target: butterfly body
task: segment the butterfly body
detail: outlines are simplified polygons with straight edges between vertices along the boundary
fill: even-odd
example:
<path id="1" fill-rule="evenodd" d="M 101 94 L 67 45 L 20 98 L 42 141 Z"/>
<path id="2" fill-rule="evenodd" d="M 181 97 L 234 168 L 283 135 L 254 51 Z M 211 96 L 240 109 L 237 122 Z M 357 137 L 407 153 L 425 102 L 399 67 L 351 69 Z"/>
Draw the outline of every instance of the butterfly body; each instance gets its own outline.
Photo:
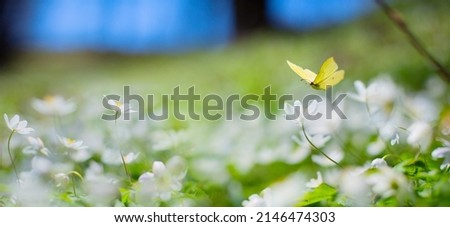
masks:
<path id="1" fill-rule="evenodd" d="M 331 86 L 335 85 L 344 79 L 344 70 L 338 70 L 338 66 L 335 62 L 333 57 L 330 57 L 323 63 L 317 75 L 313 72 L 308 69 L 304 69 L 297 65 L 287 60 L 287 62 L 291 69 L 310 85 L 313 88 L 319 90 L 324 90 Z"/>
<path id="2" fill-rule="evenodd" d="M 310 82 L 310 84 L 309 85 L 313 88 L 317 90 L 320 90 L 320 86 L 319 85 L 314 83 L 315 82 Z"/>

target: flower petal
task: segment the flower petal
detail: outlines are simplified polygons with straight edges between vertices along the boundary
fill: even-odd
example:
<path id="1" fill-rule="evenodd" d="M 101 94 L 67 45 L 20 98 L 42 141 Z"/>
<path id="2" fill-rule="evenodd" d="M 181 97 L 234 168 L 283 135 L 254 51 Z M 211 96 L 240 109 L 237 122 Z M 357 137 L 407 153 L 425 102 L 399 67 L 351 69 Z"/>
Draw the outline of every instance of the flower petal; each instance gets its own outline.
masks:
<path id="1" fill-rule="evenodd" d="M 440 147 L 433 150 L 432 154 L 431 154 L 433 158 L 437 159 L 440 158 L 444 158 L 446 156 L 450 156 L 450 148 L 448 147 Z"/>
<path id="2" fill-rule="evenodd" d="M 20 121 L 20 117 L 16 114 L 17 115 L 14 115 L 12 119 L 9 121 L 11 128 L 12 128 L 14 129 L 19 122 Z"/>
<path id="3" fill-rule="evenodd" d="M 164 174 L 166 170 L 166 166 L 162 163 L 164 162 L 158 161 L 154 161 L 156 162 L 153 162 L 152 170 L 153 172 L 156 176 L 160 176 Z"/>
<path id="4" fill-rule="evenodd" d="M 10 122 L 8 116 L 6 114 L 5 112 L 3 116 L 6 124 L 9 129 L 13 130 L 10 124 Z"/>

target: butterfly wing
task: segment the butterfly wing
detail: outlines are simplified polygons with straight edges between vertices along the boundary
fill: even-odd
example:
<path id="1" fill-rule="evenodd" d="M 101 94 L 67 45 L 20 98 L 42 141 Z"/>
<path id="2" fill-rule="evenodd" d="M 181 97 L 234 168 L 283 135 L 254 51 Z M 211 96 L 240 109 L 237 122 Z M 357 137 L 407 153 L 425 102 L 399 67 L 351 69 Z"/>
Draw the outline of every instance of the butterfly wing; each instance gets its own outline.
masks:
<path id="1" fill-rule="evenodd" d="M 318 84 L 317 85 L 319 89 L 325 90 L 327 87 L 328 86 L 333 86 L 340 82 L 340 81 L 344 79 L 344 70 L 340 70 L 331 74 L 331 76 L 326 77 L 323 81 Z"/>
<path id="2" fill-rule="evenodd" d="M 287 61 L 288 64 L 290 68 L 304 80 L 308 83 L 310 84 L 316 79 L 317 75 L 313 72 L 307 69 L 304 69 L 297 65 L 289 61 Z"/>
<path id="3" fill-rule="evenodd" d="M 316 78 L 314 79 L 313 83 L 317 85 L 324 81 L 329 77 L 338 69 L 338 65 L 335 62 L 333 57 L 330 57 L 323 63 Z"/>

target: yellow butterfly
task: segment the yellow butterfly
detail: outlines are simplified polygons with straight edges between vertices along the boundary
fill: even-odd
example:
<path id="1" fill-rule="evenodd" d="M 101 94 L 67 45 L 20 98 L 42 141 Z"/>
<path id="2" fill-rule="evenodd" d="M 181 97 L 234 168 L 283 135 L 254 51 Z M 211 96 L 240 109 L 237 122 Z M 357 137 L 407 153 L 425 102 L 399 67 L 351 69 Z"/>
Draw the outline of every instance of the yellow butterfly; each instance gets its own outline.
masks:
<path id="1" fill-rule="evenodd" d="M 337 71 L 338 67 L 333 58 L 334 57 L 330 57 L 323 63 L 317 75 L 313 72 L 308 69 L 304 69 L 297 65 L 288 61 L 287 62 L 291 69 L 310 85 L 313 88 L 319 90 L 325 90 L 329 86 L 333 86 L 340 82 L 340 81 L 344 79 L 344 70 Z"/>

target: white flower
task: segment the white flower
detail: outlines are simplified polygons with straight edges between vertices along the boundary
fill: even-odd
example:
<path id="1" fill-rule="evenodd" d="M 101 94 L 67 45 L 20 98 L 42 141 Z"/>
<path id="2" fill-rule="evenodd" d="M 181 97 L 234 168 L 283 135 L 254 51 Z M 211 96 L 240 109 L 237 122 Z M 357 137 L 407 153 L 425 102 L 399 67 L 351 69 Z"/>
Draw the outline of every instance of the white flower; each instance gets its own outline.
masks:
<path id="1" fill-rule="evenodd" d="M 395 139 L 397 133 L 398 128 L 394 126 L 400 124 L 391 118 L 390 120 L 386 121 L 379 119 L 377 120 L 382 120 L 374 123 L 378 125 L 377 127 L 379 128 L 379 134 L 380 138 L 384 141 L 390 141 L 393 139 Z"/>
<path id="2" fill-rule="evenodd" d="M 368 94 L 367 93 L 367 89 L 363 82 L 359 80 L 358 80 L 354 82 L 354 86 L 356 90 L 357 93 L 356 94 L 352 93 L 349 94 L 349 97 L 355 100 L 360 102 L 365 103 L 367 102 L 367 98 Z"/>
<path id="3" fill-rule="evenodd" d="M 51 206 L 53 199 L 53 193 L 48 183 L 44 181 L 41 177 L 37 177 L 34 173 L 30 172 L 22 172 L 20 175 L 20 184 L 14 184 L 10 190 L 12 198 L 16 198 L 18 203 L 17 205 L 24 206 L 24 207 L 28 206 L 39 207 L 46 207 Z"/>
<path id="4" fill-rule="evenodd" d="M 303 197 L 304 194 L 308 191 L 305 186 L 306 181 L 301 173 L 295 173 L 290 175 L 284 179 L 273 184 L 269 187 L 265 189 L 259 194 L 254 194 L 249 196 L 248 200 L 243 201 L 242 204 L 245 207 L 281 207 L 294 206 L 298 199 Z"/>
<path id="5" fill-rule="evenodd" d="M 390 143 L 392 146 L 396 144 L 399 144 L 399 140 L 400 138 L 398 133 L 395 133 L 394 139 L 393 137 L 390 142 Z"/>
<path id="6" fill-rule="evenodd" d="M 107 103 L 111 106 L 117 108 L 120 113 L 134 113 L 138 111 L 136 111 L 131 109 L 130 105 L 128 103 L 124 103 L 120 101 L 111 99 L 108 99 Z M 105 98 L 107 98 L 106 95 Z"/>
<path id="7" fill-rule="evenodd" d="M 317 134 L 309 138 L 314 145 L 315 146 L 319 148 L 325 146 L 325 145 L 331 138 L 330 136 L 322 134 Z"/>
<path id="8" fill-rule="evenodd" d="M 60 142 L 67 148 L 75 150 L 84 150 L 88 148 L 88 147 L 83 145 L 83 141 L 79 140 L 77 140 L 70 138 L 63 137 L 59 137 Z"/>
<path id="9" fill-rule="evenodd" d="M 304 122 L 305 128 L 309 133 L 313 135 L 320 134 L 325 134 L 323 135 L 331 134 L 337 131 L 341 124 L 344 119 L 336 111 L 332 111 L 330 117 L 327 112 L 329 107 L 326 101 L 318 103 L 319 102 L 312 102 L 307 108 L 313 110 L 308 110 L 308 115 L 304 114 Z"/>
<path id="10" fill-rule="evenodd" d="M 102 154 L 102 160 L 105 164 L 114 165 L 121 165 L 124 163 L 123 162 L 120 151 L 110 149 L 106 149 Z M 132 163 L 132 162 L 136 161 L 139 156 L 139 153 L 131 152 L 128 153 L 123 155 L 123 158 L 126 164 Z"/>
<path id="11" fill-rule="evenodd" d="M 405 176 L 399 172 L 391 168 L 386 166 L 381 167 L 377 168 L 378 171 L 368 176 L 367 175 L 367 180 L 368 184 L 372 186 L 372 191 L 376 194 L 381 196 L 381 197 L 385 198 L 396 195 L 401 196 L 409 190 L 409 185 L 407 180 Z"/>
<path id="12" fill-rule="evenodd" d="M 355 81 L 354 84 L 357 94 L 350 94 L 349 97 L 357 101 L 362 102 L 367 104 L 371 114 L 382 108 L 386 112 L 390 112 L 392 108 L 394 101 L 398 95 L 397 92 L 398 89 L 389 77 L 382 76 L 369 84 L 367 88 L 362 81 Z"/>
<path id="13" fill-rule="evenodd" d="M 36 137 L 36 138 L 29 136 L 27 138 L 30 145 L 24 148 L 23 153 L 26 154 L 36 155 L 38 152 L 46 156 L 48 156 L 50 152 L 49 151 L 44 145 L 42 140 L 40 138 Z"/>
<path id="14" fill-rule="evenodd" d="M 302 161 L 308 157 L 311 152 L 311 148 L 309 144 L 305 143 L 304 143 L 296 148 L 292 148 L 288 149 L 286 153 L 282 159 L 285 162 L 289 164 L 296 164 Z"/>
<path id="15" fill-rule="evenodd" d="M 412 124 L 408 129 L 409 135 L 407 138 L 407 143 L 414 147 L 420 147 L 421 151 L 427 149 L 430 144 L 432 140 L 432 128 L 428 123 L 421 121 L 417 121 Z"/>
<path id="16" fill-rule="evenodd" d="M 293 120 L 300 125 L 301 125 L 302 121 L 302 104 L 299 100 L 295 100 L 294 103 L 294 105 L 292 105 L 288 103 L 284 103 L 284 108 L 285 116 L 286 120 Z"/>
<path id="17" fill-rule="evenodd" d="M 72 150 L 69 154 L 72 159 L 77 162 L 83 162 L 89 159 L 92 155 L 91 153 L 87 151 L 88 146 L 83 145 L 83 141 L 64 137 L 59 137 L 60 142 L 67 148 L 71 149 Z"/>
<path id="18" fill-rule="evenodd" d="M 103 175 L 104 171 L 103 166 L 98 163 L 94 161 L 91 161 L 88 168 L 86 169 L 85 174 L 86 179 L 94 179 L 98 176 L 99 176 Z"/>
<path id="19" fill-rule="evenodd" d="M 64 187 L 69 184 L 70 179 L 68 175 L 64 173 L 58 173 L 53 176 L 53 177 L 56 183 L 56 187 Z"/>
<path id="20" fill-rule="evenodd" d="M 34 131 L 35 130 L 27 126 L 28 122 L 25 120 L 20 121 L 20 117 L 18 115 L 14 115 L 12 119 L 10 121 L 6 114 L 4 114 L 4 119 L 6 123 L 8 128 L 14 132 L 25 135 L 30 133 Z"/>
<path id="21" fill-rule="evenodd" d="M 435 121 L 438 117 L 440 111 L 436 103 L 433 102 L 427 95 L 423 94 L 419 94 L 414 97 L 409 97 L 405 101 L 405 106 L 411 115 L 416 119 L 429 122 Z"/>
<path id="22" fill-rule="evenodd" d="M 443 170 L 449 167 L 450 167 L 450 141 L 443 140 L 442 142 L 443 142 L 445 146 L 443 147 L 439 147 L 434 150 L 433 150 L 432 154 L 431 154 L 434 159 L 439 159 L 444 158 L 444 160 L 440 167 L 442 171 Z"/>
<path id="23" fill-rule="evenodd" d="M 379 137 L 378 136 L 377 140 L 369 144 L 367 148 L 367 153 L 371 155 L 377 155 L 381 153 L 385 148 L 386 146 L 384 141 Z"/>
<path id="24" fill-rule="evenodd" d="M 346 203 L 351 206 L 370 206 L 370 188 L 367 182 L 366 178 L 361 172 L 361 168 L 349 168 L 341 171 L 339 177 L 333 177 L 333 179 L 338 179 L 338 182 L 336 184 L 339 189 L 340 193 L 342 193 L 347 199 Z"/>
<path id="25" fill-rule="evenodd" d="M 153 162 L 152 172 L 147 172 L 143 174 L 139 177 L 139 182 L 144 193 L 149 195 L 152 197 L 157 197 L 164 201 L 170 200 L 173 192 L 181 191 L 182 185 L 182 181 L 186 174 L 186 165 L 183 159 L 177 156 L 173 157 L 167 162 L 167 167 L 163 162 L 157 161 Z"/>
<path id="26" fill-rule="evenodd" d="M 399 89 L 393 82 L 390 78 L 389 76 L 381 76 L 369 85 L 367 89 L 368 91 L 368 100 L 369 104 L 373 104 L 377 105 L 381 107 L 385 110 L 389 110 L 397 97 L 398 97 L 398 93 Z"/>
<path id="27" fill-rule="evenodd" d="M 104 172 L 103 166 L 95 161 L 91 161 L 87 169 L 86 169 L 83 182 L 87 191 L 87 198 L 89 202 L 94 204 L 97 206 L 111 206 L 112 201 L 116 200 L 119 193 L 119 188 L 120 184 L 114 175 L 109 174 Z"/>
<path id="28" fill-rule="evenodd" d="M 107 174 L 101 174 L 93 177 L 93 175 L 83 181 L 86 189 L 87 196 L 86 197 L 87 201 L 94 204 L 96 206 L 111 206 L 112 201 L 116 200 L 119 193 L 119 184 L 117 180 L 114 176 L 110 176 Z"/>
<path id="29" fill-rule="evenodd" d="M 40 113 L 46 115 L 57 115 L 61 116 L 66 115 L 75 111 L 76 107 L 75 103 L 66 100 L 62 97 L 57 95 L 58 96 L 46 96 L 42 99 L 34 99 L 31 104 L 34 109 Z"/>
<path id="30" fill-rule="evenodd" d="M 311 188 L 316 188 L 323 183 L 323 179 L 321 173 L 319 172 L 317 172 L 317 179 L 314 178 L 310 179 L 310 181 L 306 183 L 306 187 Z"/>
<path id="31" fill-rule="evenodd" d="M 388 166 L 386 161 L 384 159 L 380 158 L 378 158 L 374 159 L 371 163 L 371 168 L 377 168 L 385 166 Z"/>
<path id="32" fill-rule="evenodd" d="M 261 195 L 255 194 L 250 195 L 248 200 L 244 200 L 241 204 L 245 207 L 267 207 L 271 206 L 271 190 L 270 188 L 266 188 L 259 194 Z"/>
<path id="33" fill-rule="evenodd" d="M 306 180 L 303 174 L 297 172 L 292 174 L 291 174 L 282 180 L 270 185 L 270 197 L 267 197 L 266 201 L 268 206 L 277 207 L 291 207 L 295 205 L 298 201 L 298 199 L 303 197 L 303 196 L 308 190 L 306 187 Z"/>

